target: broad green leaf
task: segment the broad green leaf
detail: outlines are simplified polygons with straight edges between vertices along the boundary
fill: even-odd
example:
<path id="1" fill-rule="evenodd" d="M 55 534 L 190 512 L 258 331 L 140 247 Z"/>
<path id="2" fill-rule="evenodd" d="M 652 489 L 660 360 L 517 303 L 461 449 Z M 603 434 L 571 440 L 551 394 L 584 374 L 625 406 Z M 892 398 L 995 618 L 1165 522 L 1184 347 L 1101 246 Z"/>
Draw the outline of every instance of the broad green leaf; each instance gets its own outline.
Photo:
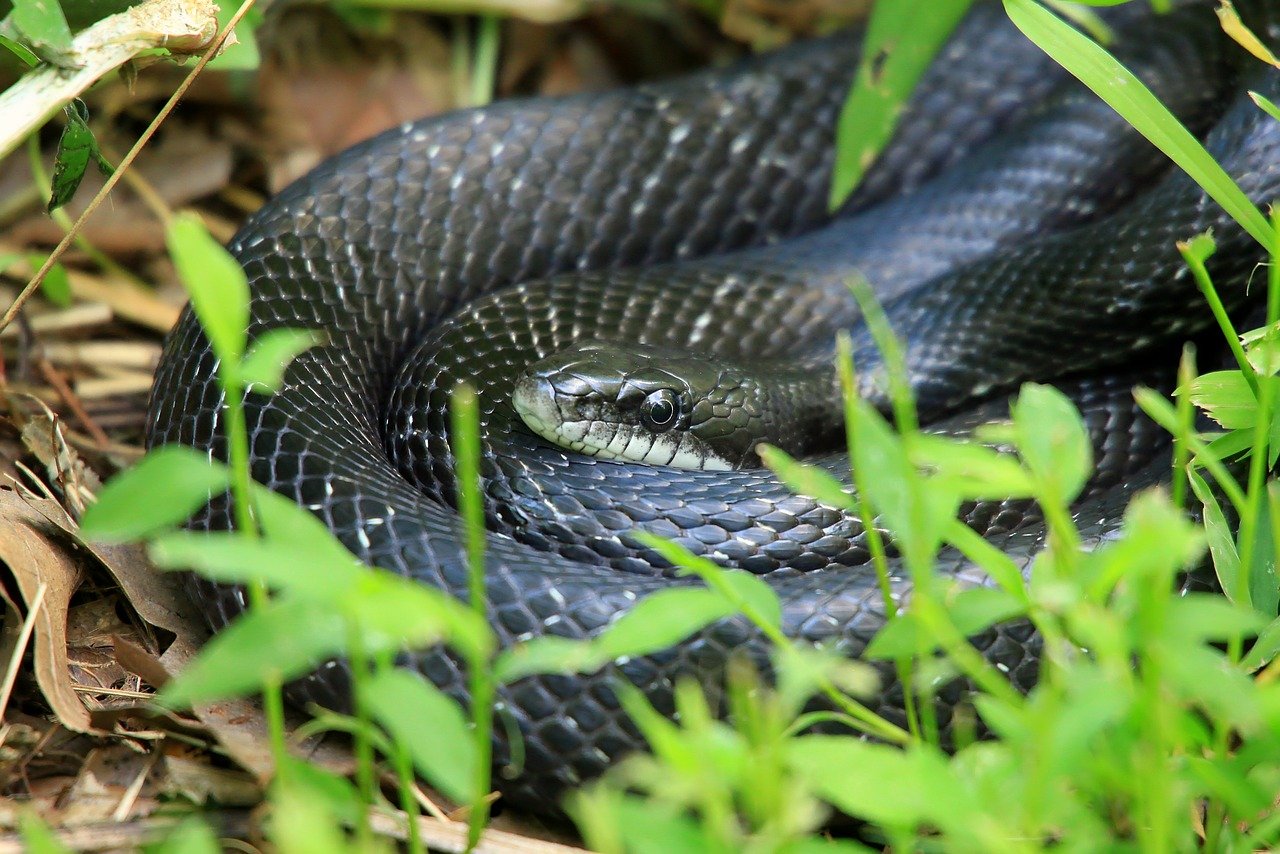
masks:
<path id="1" fill-rule="evenodd" d="M 340 826 L 337 816 L 328 810 L 328 804 L 315 796 L 314 792 L 302 785 L 293 785 L 283 780 L 274 787 L 270 801 L 272 806 L 268 828 L 268 836 L 279 854 L 343 854 L 355 850 Z"/>
<path id="2" fill-rule="evenodd" d="M 101 153 L 96 139 L 88 124 L 88 109 L 79 98 L 73 100 L 64 108 L 65 124 L 59 140 L 55 156 L 47 211 L 52 212 L 70 202 L 80 184 L 91 160 L 104 175 L 109 175 L 115 170 Z"/>
<path id="3" fill-rule="evenodd" d="M 39 50 L 65 51 L 70 48 L 72 39 L 71 32 L 58 0 L 14 0 L 12 10 L 7 18 L 15 28 L 31 45 Z"/>
<path id="4" fill-rule="evenodd" d="M 787 746 L 788 762 L 793 773 L 806 780 L 820 796 L 851 816 L 891 826 L 913 828 L 928 824 L 952 831 L 967 824 L 974 818 L 975 805 L 965 786 L 954 775 L 944 756 L 934 748 L 924 745 L 906 750 L 864 742 L 852 738 L 814 735 L 792 739 Z"/>
<path id="5" fill-rule="evenodd" d="M 463 652 L 471 660 L 487 659 L 496 645 L 492 630 L 481 616 L 453 597 L 437 589 L 387 571 L 380 570 L 360 574 L 348 599 L 342 605 L 343 613 L 355 622 L 371 652 L 381 649 L 398 649 L 403 646 L 421 647 L 443 640 Z"/>
<path id="6" fill-rule="evenodd" d="M 271 329 L 262 334 L 251 346 L 241 365 L 240 377 L 250 391 L 262 393 L 272 393 L 279 390 L 287 366 L 300 354 L 323 340 L 323 334 L 318 331 L 288 328 Z"/>
<path id="7" fill-rule="evenodd" d="M 862 58 L 853 86 L 841 110 L 836 132 L 836 154 L 829 203 L 831 210 L 839 207 L 861 180 L 867 169 L 892 135 L 907 98 L 939 49 L 969 8 L 972 0 L 901 0 L 893 3 L 880 2 L 875 5 L 865 34 Z"/>
<path id="8" fill-rule="evenodd" d="M 148 846 L 143 849 L 148 854 L 220 854 L 223 850 L 211 828 L 203 819 L 193 815 L 171 830 L 160 843 Z"/>
<path id="9" fill-rule="evenodd" d="M 723 569 L 705 558 L 693 554 L 678 544 L 644 531 L 636 531 L 633 535 L 636 540 L 654 550 L 674 565 L 700 577 L 713 589 L 733 603 L 734 607 L 743 606 L 744 613 L 754 621 L 761 621 L 770 628 L 776 629 L 781 623 L 781 607 L 776 595 L 770 586 L 759 578 L 744 571 Z"/>
<path id="10" fill-rule="evenodd" d="M 966 500 L 999 500 L 1008 498 L 1029 497 L 1032 493 L 1033 485 L 1027 473 L 1015 458 L 982 444 L 937 435 L 923 434 L 913 438 L 908 446 L 909 456 L 914 463 L 931 471 L 936 479 L 944 479 Z"/>
<path id="11" fill-rule="evenodd" d="M 459 705 L 416 672 L 395 668 L 376 673 L 365 687 L 364 700 L 372 716 L 388 733 L 399 748 L 407 751 L 419 773 L 449 797 L 460 803 L 469 803 L 475 798 L 475 748 L 468 724 Z"/>
<path id="12" fill-rule="evenodd" d="M 247 695 L 256 691 L 273 680 L 286 681 L 303 675 L 344 650 L 348 639 L 347 625 L 341 613 L 330 604 L 310 599 L 276 599 L 263 606 L 246 612 L 227 627 L 214 635 L 193 661 L 156 696 L 165 707 L 182 708 L 198 703 Z"/>
<path id="13" fill-rule="evenodd" d="M 879 687 L 879 678 L 875 669 L 861 661 L 853 660 L 837 652 L 821 648 L 810 648 L 797 645 L 778 648 L 773 655 L 774 665 L 777 672 L 777 691 L 791 709 L 799 710 L 803 704 L 821 689 L 824 679 L 850 695 L 856 697 L 868 697 Z"/>
<path id="14" fill-rule="evenodd" d="M 1065 395 L 1055 387 L 1027 382 L 1022 387 L 1016 401 L 1011 405 L 1017 450 L 1041 489 L 1050 492 L 1044 498 L 1065 504 L 1074 500 L 1092 473 L 1092 450 L 1087 431 L 1079 412 Z"/>
<path id="15" fill-rule="evenodd" d="M 1204 374 L 1196 378 L 1188 389 L 1192 402 L 1222 427 L 1231 430 L 1252 428 L 1257 418 L 1257 400 L 1252 389 L 1238 369 Z"/>
<path id="16" fill-rule="evenodd" d="M 761 444 L 756 448 L 764 465 L 774 472 L 792 492 L 820 501 L 832 507 L 843 509 L 853 509 L 854 500 L 846 491 L 842 483 L 822 468 L 797 461 L 783 450 L 767 444 Z"/>
<path id="17" fill-rule="evenodd" d="M 364 808 L 361 798 L 354 785 L 345 777 L 298 758 L 291 754 L 286 754 L 277 773 L 276 780 L 288 778 L 288 789 L 307 795 L 312 801 L 323 805 L 326 813 L 337 818 L 340 822 L 353 825 L 361 819 Z"/>
<path id="18" fill-rule="evenodd" d="M 511 647 L 498 654 L 493 667 L 495 681 L 507 683 L 527 676 L 548 673 L 586 673 L 598 671 L 610 660 L 591 640 L 575 640 L 553 636 L 542 636 Z"/>
<path id="19" fill-rule="evenodd" d="M 1182 639 L 1162 638 L 1151 646 L 1152 653 L 1158 655 L 1162 671 L 1172 690 L 1206 710 L 1219 725 L 1237 727 L 1247 732 L 1256 728 L 1262 719 L 1256 684 L 1244 671 L 1230 661 L 1218 650 Z"/>
<path id="20" fill-rule="evenodd" d="M 81 530 L 87 538 L 104 541 L 119 542 L 139 539 L 182 523 L 209 501 L 211 497 L 224 491 L 228 483 L 228 473 L 224 466 L 189 448 L 174 445 L 161 447 L 148 453 L 133 467 L 113 477 L 100 491 L 96 502 L 87 509 L 81 521 Z"/>
<path id="21" fill-rule="evenodd" d="M 1239 606 L 1216 594 L 1189 593 L 1181 597 L 1171 598 L 1167 606 L 1167 631 L 1175 636 L 1191 642 L 1225 641 L 1232 637 L 1255 634 L 1266 626 L 1267 620 L 1257 611 Z"/>
<path id="22" fill-rule="evenodd" d="M 251 484 L 251 492 L 256 516 L 265 538 L 274 543 L 294 548 L 318 566 L 341 566 L 355 558 L 317 516 L 291 499 L 255 482 Z"/>
<path id="23" fill-rule="evenodd" d="M 715 622 L 736 613 L 736 606 L 718 592 L 705 588 L 684 588 L 659 591 L 646 596 L 607 627 L 594 641 L 597 651 L 608 660 L 624 656 L 640 656 L 666 649 Z"/>
<path id="24" fill-rule="evenodd" d="M 991 626 L 1008 620 L 1026 613 L 1026 601 L 1001 589 L 979 587 L 958 591 L 947 597 L 944 604 L 953 624 L 965 636 L 974 635 Z M 865 652 L 866 657 L 874 659 L 893 659 L 928 653 L 937 648 L 938 638 L 928 637 L 927 643 L 921 644 L 920 627 L 912 612 L 908 611 L 891 621 L 875 636 Z"/>
<path id="25" fill-rule="evenodd" d="M 1192 178 L 1263 246 L 1270 248 L 1272 231 L 1264 216 L 1201 144 L 1158 100 L 1134 74 L 1126 69 L 1100 46 L 1075 30 L 1033 0 L 1004 0 L 1005 9 L 1013 23 L 1032 41 L 1098 95 Z"/>
<path id="26" fill-rule="evenodd" d="M 207 578 L 224 583 L 248 584 L 262 582 L 272 589 L 286 591 L 301 598 L 325 599 L 337 603 L 350 593 L 359 577 L 366 570 L 348 554 L 342 562 L 317 560 L 309 542 L 299 541 L 295 543 L 247 538 L 238 533 L 178 531 L 161 536 L 151 543 L 149 553 L 154 563 L 161 568 L 194 571 Z"/>
<path id="27" fill-rule="evenodd" d="M 200 323 L 224 369 L 229 365 L 238 367 L 244 353 L 249 312 L 249 290 L 246 277 L 238 262 L 212 237 L 196 214 L 186 213 L 175 217 L 169 227 L 167 241 L 170 253 L 191 299 L 191 304 Z"/>

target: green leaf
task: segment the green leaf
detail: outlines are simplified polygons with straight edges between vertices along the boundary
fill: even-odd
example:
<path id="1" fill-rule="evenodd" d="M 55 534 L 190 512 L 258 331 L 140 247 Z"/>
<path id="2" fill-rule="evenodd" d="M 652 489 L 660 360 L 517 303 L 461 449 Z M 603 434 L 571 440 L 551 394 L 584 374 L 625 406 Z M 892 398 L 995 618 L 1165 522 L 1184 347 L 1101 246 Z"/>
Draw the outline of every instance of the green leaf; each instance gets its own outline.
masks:
<path id="1" fill-rule="evenodd" d="M 32 51 L 24 45 L 10 37 L 0 32 L 0 46 L 6 48 L 24 64 L 29 68 L 33 68 L 40 63 L 39 57 Z"/>
<path id="2" fill-rule="evenodd" d="M 542 636 L 506 649 L 499 654 L 493 665 L 494 677 L 499 683 L 508 683 L 527 676 L 549 673 L 590 673 L 600 669 L 610 660 L 589 640 L 575 640 L 553 636 Z"/>
<path id="3" fill-rule="evenodd" d="M 340 826 L 337 816 L 328 809 L 329 804 L 304 783 L 294 783 L 290 778 L 281 778 L 273 788 L 270 800 L 272 807 L 267 833 L 274 846 L 274 850 L 287 854 L 343 854 L 355 850 Z"/>
<path id="4" fill-rule="evenodd" d="M 777 475 L 793 493 L 814 499 L 835 508 L 850 510 L 854 509 L 854 502 L 842 483 L 822 468 L 797 461 L 783 450 L 767 444 L 760 444 L 757 449 L 763 464 Z"/>
<path id="5" fill-rule="evenodd" d="M 924 745 L 905 750 L 844 737 L 826 736 L 803 736 L 787 743 L 788 763 L 793 773 L 808 781 L 817 794 L 851 816 L 894 827 L 913 828 L 929 824 L 948 830 L 957 829 L 971 822 L 976 807 L 968 790 L 953 773 L 944 756 L 934 748 Z"/>
<path id="6" fill-rule="evenodd" d="M 831 210 L 839 207 L 861 180 L 866 170 L 892 135 L 906 100 L 934 56 L 969 8 L 972 0 L 901 0 L 893 3 L 878 3 L 874 6 L 864 40 L 863 55 L 853 86 L 841 110 L 836 133 L 836 154 L 829 203 Z"/>
<path id="7" fill-rule="evenodd" d="M 1260 632 L 1255 642 L 1241 661 L 1241 666 L 1249 672 L 1255 671 L 1269 664 L 1280 652 L 1280 619 L 1274 619 Z"/>
<path id="8" fill-rule="evenodd" d="M 192 449 L 175 445 L 162 447 L 148 453 L 133 467 L 113 477 L 100 491 L 96 502 L 87 509 L 81 521 L 81 532 L 89 539 L 117 542 L 139 539 L 182 523 L 209 501 L 211 497 L 224 491 L 229 483 L 226 467 Z"/>
<path id="9" fill-rule="evenodd" d="M 323 332 L 303 329 L 279 328 L 264 332 L 251 346 L 241 365 L 240 378 L 252 392 L 271 393 L 279 390 L 286 368 L 301 353 L 323 341 Z"/>
<path id="10" fill-rule="evenodd" d="M 28 808 L 19 811 L 18 818 L 21 839 L 25 850 L 29 854 L 69 854 L 70 849 L 61 844 L 48 827 L 33 809 Z"/>
<path id="11" fill-rule="evenodd" d="M 470 803 L 476 795 L 474 782 L 476 759 L 474 745 L 468 724 L 459 705 L 416 672 L 395 668 L 376 673 L 365 688 L 364 701 L 374 719 L 385 729 L 399 749 L 407 751 L 419 773 L 446 795 L 459 803 Z"/>
<path id="12" fill-rule="evenodd" d="M 1038 484 L 1038 492 L 1053 501 L 1068 504 L 1078 495 L 1092 473 L 1092 450 L 1087 430 L 1077 409 L 1061 391 L 1051 386 L 1026 382 L 1011 407 L 1017 450 Z"/>
<path id="13" fill-rule="evenodd" d="M 65 123 L 56 151 L 51 182 L 51 195 L 46 208 L 50 213 L 68 203 L 78 188 L 91 161 L 95 163 L 103 174 L 109 175 L 115 170 L 101 153 L 96 139 L 88 124 L 88 109 L 80 99 L 73 99 L 64 109 Z"/>
<path id="14" fill-rule="evenodd" d="M 325 812 L 344 823 L 353 825 L 362 819 L 364 805 L 357 790 L 347 778 L 287 753 L 281 759 L 276 779 L 287 779 L 289 789 L 306 795 L 312 801 L 323 805 Z"/>
<path id="15" fill-rule="evenodd" d="M 246 612 L 228 626 L 214 635 L 193 661 L 157 695 L 158 702 L 169 708 L 182 708 L 193 704 L 251 694 L 271 681 L 286 681 L 304 675 L 345 649 L 348 634 L 342 613 L 329 604 L 311 599 L 276 599 L 263 606 Z"/>
<path id="16" fill-rule="evenodd" d="M 41 292 L 53 305 L 64 308 L 71 305 L 72 297 L 69 274 L 65 267 L 59 263 L 54 263 L 40 283 Z M 29 259 L 32 267 L 37 270 L 47 258 L 38 254 L 32 254 Z"/>
<path id="17" fill-rule="evenodd" d="M 1280 108 L 1271 101 L 1258 93 L 1253 91 L 1249 91 L 1249 95 L 1254 102 L 1269 115 L 1275 119 L 1280 120 Z"/>
<path id="18" fill-rule="evenodd" d="M 625 852 L 632 854 L 689 854 L 719 850 L 702 825 L 673 805 L 624 793 L 602 785 L 570 793 L 567 806 L 591 850 Z"/>
<path id="19" fill-rule="evenodd" d="M 358 626 L 371 653 L 381 649 L 398 649 L 403 646 L 420 648 L 443 640 L 465 653 L 470 660 L 488 659 L 496 644 L 492 631 L 484 619 L 458 600 L 440 590 L 384 570 L 361 573 L 347 600 L 342 605 L 343 613 Z"/>
<path id="20" fill-rule="evenodd" d="M 716 591 L 755 622 L 771 629 L 777 629 L 781 623 L 781 606 L 772 588 L 758 577 L 742 570 L 725 570 L 709 560 L 693 554 L 681 546 L 645 531 L 636 531 L 633 535 L 638 542 L 652 549 L 676 566 L 703 579 L 711 589 Z"/>
<path id="21" fill-rule="evenodd" d="M 171 707 L 248 694 L 274 679 L 285 681 L 305 674 L 323 662 L 346 652 L 353 620 L 368 654 L 422 647 L 446 641 L 461 649 L 479 650 L 487 656 L 494 643 L 491 630 L 471 611 L 444 593 L 382 570 L 363 574 L 346 599 L 338 602 L 298 597 L 280 596 L 264 606 L 247 612 L 212 638 L 193 662 L 159 694 L 160 702 Z"/>
<path id="22" fill-rule="evenodd" d="M 1231 430 L 1252 428 L 1257 416 L 1257 400 L 1251 387 L 1238 369 L 1204 374 L 1194 379 L 1187 390 L 1193 402 L 1222 427 Z"/>
<path id="23" fill-rule="evenodd" d="M 210 827 L 203 819 L 192 815 L 168 833 L 162 842 L 147 846 L 143 849 L 147 854 L 221 854 L 223 849 Z"/>
<path id="24" fill-rule="evenodd" d="M 646 596 L 607 627 L 595 640 L 596 649 L 609 660 L 625 656 L 641 656 L 668 648 L 709 625 L 737 612 L 735 605 L 718 592 L 704 588 L 685 588 L 659 591 Z"/>
<path id="25" fill-rule="evenodd" d="M 1169 599 L 1166 630 L 1173 635 L 1189 642 L 1225 641 L 1233 637 L 1253 635 L 1267 626 L 1267 620 L 1257 611 L 1234 604 L 1218 594 L 1189 593 L 1183 596 Z"/>
<path id="26" fill-rule="evenodd" d="M 72 40 L 71 32 L 59 3 L 55 0 L 14 0 L 12 10 L 7 19 L 24 38 L 34 47 L 40 50 L 48 49 L 61 52 L 70 48 Z"/>
<path id="27" fill-rule="evenodd" d="M 903 443 L 880 414 L 865 401 L 857 400 L 852 407 L 854 442 L 852 460 L 859 482 L 866 490 L 865 498 L 878 513 L 902 550 L 909 567 L 921 568 L 928 567 L 961 502 L 958 492 L 945 482 L 927 481 L 910 461 Z"/>
<path id="28" fill-rule="evenodd" d="M 301 598 L 327 599 L 336 603 L 351 591 L 365 569 L 349 554 L 340 562 L 325 560 L 316 555 L 311 543 L 304 541 L 289 542 L 252 539 L 237 533 L 179 531 L 161 536 L 150 543 L 149 554 L 155 564 L 161 568 L 194 571 L 217 582 L 249 584 L 262 582 L 272 589 L 286 591 Z"/>
<path id="29" fill-rule="evenodd" d="M 1032 0 L 1004 0 L 1005 9 L 1013 23 L 1032 41 L 1097 94 L 1193 179 L 1265 248 L 1271 248 L 1272 231 L 1264 216 L 1201 144 L 1159 101 L 1141 81 L 1099 46 Z"/>
<path id="30" fill-rule="evenodd" d="M 248 11 L 235 28 L 235 43 L 228 46 L 208 64 L 210 69 L 220 71 L 254 71 L 260 66 L 260 55 L 256 37 L 256 33 L 264 18 L 263 12 L 256 8 Z M 220 32 L 227 26 L 237 10 L 236 4 L 225 4 L 219 7 L 217 14 L 217 21 Z"/>
<path id="31" fill-rule="evenodd" d="M 943 479 L 966 500 L 997 500 L 1032 496 L 1033 485 L 1027 473 L 1014 457 L 981 444 L 940 435 L 922 434 L 913 438 L 908 447 L 909 456 L 914 463 L 931 471 L 935 479 Z"/>
<path id="32" fill-rule="evenodd" d="M 192 307 L 224 370 L 229 366 L 238 367 L 244 352 L 249 314 L 249 289 L 245 275 L 238 262 L 216 242 L 196 215 L 188 213 L 175 217 L 169 227 L 167 238 L 169 250 L 180 276 L 190 295 Z"/>
<path id="33" fill-rule="evenodd" d="M 1026 613 L 1027 605 L 1024 599 L 997 588 L 979 587 L 959 590 L 945 599 L 946 610 L 956 628 L 965 636 L 972 636 L 991 626 L 1011 619 Z M 913 612 L 909 610 L 885 625 L 868 646 L 864 656 L 873 659 L 893 659 L 928 653 L 937 648 L 938 640 L 925 632 L 928 643 L 921 645 L 920 628 Z"/>
<path id="34" fill-rule="evenodd" d="M 1194 468 L 1188 468 L 1187 474 L 1190 486 L 1202 505 L 1205 529 L 1210 552 L 1219 584 L 1228 597 L 1233 597 L 1239 588 L 1240 558 L 1232 529 L 1228 523 L 1215 494 L 1203 477 Z M 1240 601 L 1240 605 L 1250 605 Z"/>

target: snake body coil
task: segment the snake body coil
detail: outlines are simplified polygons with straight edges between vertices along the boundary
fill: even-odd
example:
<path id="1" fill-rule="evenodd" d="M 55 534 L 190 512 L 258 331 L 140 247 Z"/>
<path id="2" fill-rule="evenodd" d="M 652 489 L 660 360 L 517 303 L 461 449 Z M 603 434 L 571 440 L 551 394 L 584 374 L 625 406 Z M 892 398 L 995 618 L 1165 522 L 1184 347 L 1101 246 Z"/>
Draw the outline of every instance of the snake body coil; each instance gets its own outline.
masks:
<path id="1" fill-rule="evenodd" d="M 625 535 L 636 526 L 669 536 L 718 561 L 765 575 L 781 597 L 787 633 L 859 653 L 885 619 L 857 521 L 787 491 L 767 471 L 691 471 L 594 461 L 551 446 L 521 427 L 510 402 L 515 377 L 533 362 L 596 337 L 680 349 L 748 365 L 826 364 L 835 330 L 852 329 L 870 397 L 882 401 L 876 363 L 843 282 L 855 270 L 873 282 L 905 344 L 914 389 L 937 422 L 931 429 L 957 431 L 1002 414 L 1000 395 L 1025 379 L 1058 379 L 1086 415 L 1098 468 L 1075 513 L 1087 543 L 1113 532 L 1129 495 L 1166 474 L 1168 444 L 1134 409 L 1128 389 L 1138 380 L 1168 385 L 1166 348 L 1207 325 L 1173 242 L 1212 227 L 1220 245 L 1213 271 L 1229 305 L 1244 305 L 1246 277 L 1262 254 L 1215 204 L 1012 29 L 995 6 L 977 6 L 922 82 L 894 140 L 851 201 L 833 218 L 825 212 L 835 120 L 856 64 L 853 38 L 836 37 L 685 79 L 592 96 L 498 104 L 403 126 L 329 160 L 255 213 L 231 244 L 253 287 L 251 337 L 277 325 L 325 329 L 329 343 L 296 359 L 277 395 L 247 400 L 254 477 L 316 512 L 358 558 L 466 597 L 466 566 L 458 531 L 447 429 L 447 394 L 462 379 L 481 391 L 487 517 L 486 588 L 494 628 L 504 645 L 540 635 L 590 636 L 651 591 L 688 583 Z M 765 660 L 768 646 L 743 619 L 725 620 L 662 654 L 612 665 L 597 675 L 526 678 L 499 691 L 526 744 L 525 767 L 506 792 L 524 803 L 541 806 L 640 744 L 609 686 L 618 677 L 638 685 L 663 709 L 677 677 L 691 676 L 714 691 L 734 650 Z M 1280 189 L 1280 128 L 1245 100 L 1231 106 L 1236 64 L 1206 2 L 1157 20 L 1127 7 L 1108 13 L 1122 35 L 1114 50 L 1193 128 L 1208 130 L 1210 148 L 1257 203 L 1275 200 Z M 224 454 L 215 358 L 189 310 L 168 341 L 150 406 L 149 444 L 180 443 Z M 1026 568 L 1044 536 L 1033 507 L 1006 501 L 966 507 L 966 521 Z M 995 627 L 974 642 L 1022 688 L 1034 682 L 1040 641 L 1022 624 Z M 293 697 L 342 708 L 349 693 L 345 666 L 334 662 L 292 687 Z M 464 697 L 464 676 L 450 654 L 431 650 L 408 658 L 442 688 Z M 198 593 L 216 626 L 245 608 L 243 592 L 201 584 Z M 937 571 L 968 585 L 987 582 L 960 554 L 943 551 Z M 796 441 L 821 451 L 839 416 L 829 416 Z M 870 706 L 900 719 L 901 688 L 890 684 Z M 224 502 L 215 502 L 193 524 L 216 529 L 231 525 Z M 940 692 L 944 724 L 963 687 Z M 1252 84 L 1274 99 L 1279 89 L 1274 74 Z M 813 458 L 838 474 L 842 455 Z"/>

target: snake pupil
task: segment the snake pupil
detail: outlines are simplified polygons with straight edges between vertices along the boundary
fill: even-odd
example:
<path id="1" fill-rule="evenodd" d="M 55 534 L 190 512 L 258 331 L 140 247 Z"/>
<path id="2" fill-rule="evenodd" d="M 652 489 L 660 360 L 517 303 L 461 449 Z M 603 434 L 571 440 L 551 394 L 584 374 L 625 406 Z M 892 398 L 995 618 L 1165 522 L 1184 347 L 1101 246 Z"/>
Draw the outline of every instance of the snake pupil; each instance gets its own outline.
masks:
<path id="1" fill-rule="evenodd" d="M 670 427 L 675 423 L 677 414 L 676 400 L 674 394 L 669 390 L 663 389 L 652 393 L 645 399 L 641 409 L 642 419 L 647 427 L 656 431 L 661 431 Z"/>

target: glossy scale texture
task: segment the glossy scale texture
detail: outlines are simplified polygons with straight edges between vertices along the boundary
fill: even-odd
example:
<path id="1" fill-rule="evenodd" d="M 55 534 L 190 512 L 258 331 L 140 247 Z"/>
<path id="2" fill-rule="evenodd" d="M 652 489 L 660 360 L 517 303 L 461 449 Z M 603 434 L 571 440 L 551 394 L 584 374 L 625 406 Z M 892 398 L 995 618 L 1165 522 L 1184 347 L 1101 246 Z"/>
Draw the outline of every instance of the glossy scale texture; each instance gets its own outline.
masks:
<path id="1" fill-rule="evenodd" d="M 986 5 L 976 7 L 923 80 L 895 138 L 855 196 L 833 219 L 825 211 L 835 120 L 856 64 L 855 38 L 845 35 L 797 46 L 731 68 L 600 95 L 496 104 L 403 126 L 332 158 L 252 216 L 229 248 L 244 265 L 253 291 L 251 336 L 277 325 L 326 329 L 330 343 L 298 358 L 277 395 L 247 400 L 254 477 L 313 510 L 360 559 L 465 597 L 466 578 L 445 429 L 447 391 L 464 378 L 482 391 L 487 515 L 486 588 L 493 626 L 504 646 L 536 635 L 590 636 L 651 591 L 684 584 L 624 536 L 640 524 L 723 562 L 765 575 L 782 599 L 787 633 L 859 653 L 885 619 L 856 521 L 786 490 L 765 471 L 693 472 L 583 460 L 537 440 L 515 422 L 508 393 L 522 367 L 570 342 L 607 334 L 745 360 L 824 361 L 836 327 L 862 334 L 843 281 L 852 267 L 867 272 L 906 338 L 916 386 L 940 430 L 962 430 L 1001 413 L 1001 399 L 974 400 L 975 390 L 1091 369 L 1062 382 L 1087 415 L 1098 469 L 1075 514 L 1088 543 L 1111 534 L 1131 493 L 1168 475 L 1168 447 L 1158 430 L 1135 413 L 1128 387 L 1139 380 L 1168 386 L 1169 348 L 1208 317 L 1169 254 L 1175 241 L 1210 223 L 1226 247 L 1219 273 L 1234 304 L 1243 303 L 1243 273 L 1263 255 L 1196 188 L 1164 172 L 1162 160 Z M 500 689 L 499 702 L 525 740 L 525 763 L 513 779 L 495 778 L 511 799 L 539 809 L 641 744 L 609 685 L 624 677 L 667 709 L 674 680 L 687 675 L 716 692 L 731 652 L 766 661 L 767 645 L 743 619 L 729 619 L 659 655 L 617 663 L 596 675 L 529 678 Z M 1125 38 L 1115 48 L 1194 125 L 1206 129 L 1228 102 L 1235 71 L 1208 2 L 1156 24 L 1133 6 L 1107 12 Z M 224 455 L 214 357 L 189 310 L 171 336 L 158 371 L 149 420 L 149 444 L 181 443 Z M 1280 191 L 1280 129 L 1250 106 L 1236 104 L 1210 140 L 1259 203 Z M 966 507 L 966 519 L 1025 568 L 1044 539 L 1037 513 L 1023 502 Z M 1007 624 L 974 640 L 1019 687 L 1034 683 L 1040 642 L 1025 624 Z M 289 688 L 292 698 L 344 708 L 349 695 L 345 664 L 332 661 Z M 447 691 L 465 698 L 465 680 L 454 657 L 435 649 L 404 657 Z M 197 583 L 196 592 L 216 627 L 245 608 L 244 592 Z M 961 555 L 944 550 L 937 571 L 968 585 L 988 583 Z M 900 720 L 901 689 L 884 667 L 885 688 L 869 705 Z M 191 524 L 226 529 L 231 521 L 220 499 Z M 1093 235 L 1077 256 L 1053 243 L 1062 232 Z M 957 682 L 939 694 L 942 723 L 966 687 Z M 1074 362 L 1050 360 L 1053 342 L 1069 343 Z M 817 461 L 838 474 L 846 464 L 835 450 Z M 1035 296 L 1045 275 L 1064 301 Z M 910 596 L 909 580 L 895 576 L 895 596 Z M 1275 75 L 1252 83 L 1275 97 Z M 1086 349 L 1098 342 L 1116 367 Z M 499 733 L 498 762 L 509 756 Z"/>

